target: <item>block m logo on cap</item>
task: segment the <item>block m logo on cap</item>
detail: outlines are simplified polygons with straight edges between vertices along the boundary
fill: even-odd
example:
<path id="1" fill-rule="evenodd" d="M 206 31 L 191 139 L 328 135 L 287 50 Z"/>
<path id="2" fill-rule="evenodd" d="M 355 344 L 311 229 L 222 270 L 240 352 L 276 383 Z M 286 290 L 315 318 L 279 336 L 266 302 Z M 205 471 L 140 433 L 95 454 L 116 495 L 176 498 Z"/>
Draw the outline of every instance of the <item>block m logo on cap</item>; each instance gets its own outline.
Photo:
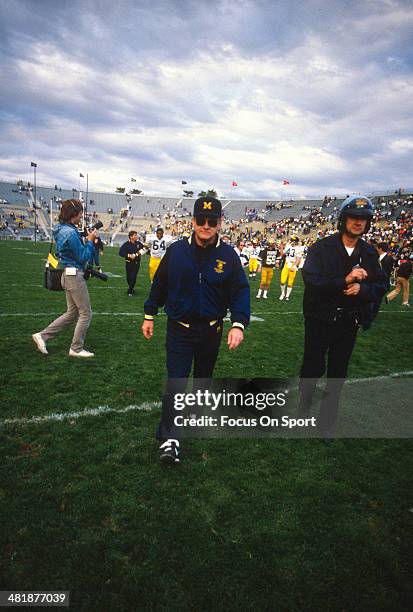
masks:
<path id="1" fill-rule="evenodd" d="M 212 202 L 210 202 L 204 201 L 203 206 L 203 210 L 212 210 Z"/>

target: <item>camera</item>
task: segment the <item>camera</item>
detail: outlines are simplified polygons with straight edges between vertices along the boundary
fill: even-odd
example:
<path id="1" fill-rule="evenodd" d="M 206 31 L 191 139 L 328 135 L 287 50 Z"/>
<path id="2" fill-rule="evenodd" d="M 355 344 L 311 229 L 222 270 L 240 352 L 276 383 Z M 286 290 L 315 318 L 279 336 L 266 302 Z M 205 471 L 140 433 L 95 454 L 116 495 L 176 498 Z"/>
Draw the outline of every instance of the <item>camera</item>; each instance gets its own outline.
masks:
<path id="1" fill-rule="evenodd" d="M 99 220 L 93 225 L 91 227 L 90 225 L 86 226 L 84 226 L 82 231 L 80 232 L 80 236 L 85 239 L 92 231 L 101 229 L 103 226 L 103 222 Z"/>
<path id="2" fill-rule="evenodd" d="M 87 281 L 91 276 L 95 278 L 99 278 L 101 280 L 106 282 L 108 279 L 108 275 L 104 273 L 97 270 L 93 269 L 93 267 L 88 264 L 84 271 L 84 277 Z M 98 230 L 103 227 L 102 221 L 98 220 L 95 224 L 84 229 L 84 235 L 86 236 L 94 230 Z"/>
<path id="3" fill-rule="evenodd" d="M 93 225 L 94 226 L 88 227 L 89 232 L 92 232 L 94 230 L 98 230 L 102 228 L 103 226 L 103 222 L 99 220 Z"/>
<path id="4" fill-rule="evenodd" d="M 92 226 L 89 225 L 84 227 L 84 231 L 83 233 L 85 237 L 90 233 L 95 230 L 98 230 L 102 228 L 103 226 L 103 222 L 99 220 Z"/>
<path id="5" fill-rule="evenodd" d="M 108 279 L 108 275 L 104 273 L 94 269 L 92 267 L 88 266 L 87 266 L 84 271 L 84 279 L 87 280 L 91 277 L 98 278 L 101 280 L 106 282 Z"/>

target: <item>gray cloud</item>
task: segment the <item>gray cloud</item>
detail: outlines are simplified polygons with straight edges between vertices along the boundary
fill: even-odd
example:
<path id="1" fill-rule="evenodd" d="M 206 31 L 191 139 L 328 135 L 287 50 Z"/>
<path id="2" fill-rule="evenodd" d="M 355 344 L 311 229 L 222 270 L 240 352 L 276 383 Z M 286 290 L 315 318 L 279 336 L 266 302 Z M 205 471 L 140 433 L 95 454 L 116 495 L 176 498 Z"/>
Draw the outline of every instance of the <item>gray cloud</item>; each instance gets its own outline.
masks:
<path id="1" fill-rule="evenodd" d="M 39 162 L 39 179 L 54 184 L 57 179 L 71 185 L 79 167 L 89 171 L 94 188 L 110 189 L 136 173 L 147 191 L 167 195 L 171 185 L 185 177 L 195 190 L 210 184 L 226 194 L 234 178 L 240 186 L 236 193 L 245 197 L 283 197 L 289 193 L 309 195 L 335 191 L 356 191 L 407 186 L 411 175 L 410 160 L 413 145 L 411 103 L 413 85 L 411 35 L 413 8 L 410 2 L 394 0 L 282 2 L 244 0 L 198 1 L 183 0 L 145 1 L 121 0 L 115 4 L 106 0 L 58 2 L 46 0 L 17 0 L 0 6 L 0 50 L 2 57 L 2 98 L 0 102 L 0 135 L 3 143 L 0 175 L 11 179 L 24 174 L 31 157 Z M 292 180 L 289 192 L 281 187 L 283 177 Z"/>

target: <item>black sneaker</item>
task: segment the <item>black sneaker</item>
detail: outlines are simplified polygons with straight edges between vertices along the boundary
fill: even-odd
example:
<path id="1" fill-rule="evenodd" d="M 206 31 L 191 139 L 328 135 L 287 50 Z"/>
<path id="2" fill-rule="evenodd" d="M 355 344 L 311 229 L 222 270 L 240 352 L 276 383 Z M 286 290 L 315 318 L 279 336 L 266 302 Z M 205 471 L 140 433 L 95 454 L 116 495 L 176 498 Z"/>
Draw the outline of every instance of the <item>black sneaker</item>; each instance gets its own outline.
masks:
<path id="1" fill-rule="evenodd" d="M 180 462 L 179 455 L 179 444 L 178 440 L 172 439 L 167 439 L 160 447 L 160 460 L 162 464 L 168 465 L 172 465 Z"/>

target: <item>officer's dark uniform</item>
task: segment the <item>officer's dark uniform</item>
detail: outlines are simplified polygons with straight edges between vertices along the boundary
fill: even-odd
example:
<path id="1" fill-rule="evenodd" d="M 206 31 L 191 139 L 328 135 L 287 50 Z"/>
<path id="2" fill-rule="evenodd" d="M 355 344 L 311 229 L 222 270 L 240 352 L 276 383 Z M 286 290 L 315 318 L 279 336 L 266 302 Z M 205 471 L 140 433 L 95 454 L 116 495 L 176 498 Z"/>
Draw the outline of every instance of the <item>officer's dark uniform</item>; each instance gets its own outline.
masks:
<path id="1" fill-rule="evenodd" d="M 359 238 L 351 256 L 347 252 L 342 241 L 341 234 L 338 233 L 319 241 L 309 248 L 307 257 L 302 271 L 305 287 L 303 306 L 305 321 L 305 341 L 303 362 L 300 374 L 300 396 L 299 413 L 303 416 L 308 414 L 317 381 L 324 374 L 326 367 L 326 356 L 328 351 L 327 383 L 323 400 L 321 404 L 318 426 L 324 436 L 333 433 L 336 421 L 340 394 L 347 372 L 348 365 L 355 343 L 359 325 L 368 330 L 375 315 L 375 305 L 386 291 L 387 281 L 379 265 L 376 250 Z M 360 282 L 360 292 L 354 296 L 347 296 L 342 292 L 347 288 L 345 277 L 357 266 L 365 269 L 368 275 L 366 279 Z"/>
<path id="2" fill-rule="evenodd" d="M 158 308 L 163 306 L 168 317 L 166 342 L 168 387 L 163 403 L 163 413 L 157 433 L 158 439 L 179 438 L 178 433 L 173 424 L 173 407 L 167 398 L 173 393 L 182 392 L 185 381 L 188 377 L 194 362 L 194 378 L 208 378 L 212 377 L 222 335 L 223 319 L 230 308 L 232 325 L 243 328 L 248 325 L 250 314 L 250 300 L 249 285 L 238 256 L 232 247 L 223 242 L 217 237 L 216 243 L 205 248 L 198 246 L 194 236 L 178 241 L 169 246 L 156 272 L 149 297 L 144 306 L 146 319 L 152 319 L 158 312 Z M 173 379 L 182 379 L 174 382 Z"/>
<path id="3" fill-rule="evenodd" d="M 125 260 L 126 277 L 128 285 L 128 294 L 133 295 L 136 282 L 137 276 L 140 266 L 141 255 L 138 252 L 144 249 L 144 245 L 138 240 L 134 243 L 129 240 L 120 247 L 119 252 L 119 256 L 123 257 Z M 139 254 L 136 258 L 132 260 L 128 258 L 128 254 Z"/>

